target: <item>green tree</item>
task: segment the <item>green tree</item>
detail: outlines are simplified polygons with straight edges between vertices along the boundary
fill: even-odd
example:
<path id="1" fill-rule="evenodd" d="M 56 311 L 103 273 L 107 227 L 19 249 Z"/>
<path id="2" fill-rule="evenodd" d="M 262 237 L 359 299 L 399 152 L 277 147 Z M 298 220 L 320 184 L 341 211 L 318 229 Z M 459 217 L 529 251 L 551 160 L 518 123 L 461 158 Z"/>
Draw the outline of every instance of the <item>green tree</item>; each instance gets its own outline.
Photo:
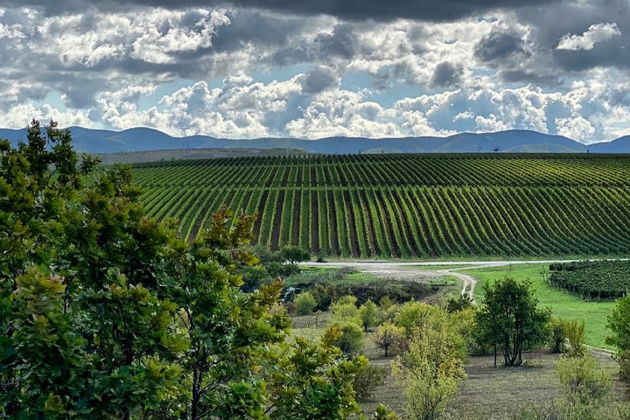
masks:
<path id="1" fill-rule="evenodd" d="M 464 339 L 453 326 L 445 313 L 440 312 L 433 315 L 431 327 L 414 329 L 412 338 L 407 352 L 400 356 L 394 366 L 395 374 L 402 380 L 406 387 L 407 404 L 406 408 L 408 419 L 437 419 L 457 393 L 459 384 L 465 375 L 463 358 L 466 352 Z"/>
<path id="2" fill-rule="evenodd" d="M 338 347 L 344 354 L 356 354 L 362 351 L 364 335 L 362 328 L 356 323 L 352 322 L 338 322 L 329 326 L 321 340 L 325 345 Z"/>
<path id="3" fill-rule="evenodd" d="M 404 329 L 388 322 L 380 325 L 371 337 L 372 340 L 378 348 L 384 350 L 384 356 L 388 357 L 392 346 L 395 346 L 403 340 L 404 334 Z"/>
<path id="4" fill-rule="evenodd" d="M 370 300 L 368 300 L 360 307 L 358 315 L 365 332 L 367 332 L 369 328 L 375 326 L 377 322 L 378 308 L 376 304 Z"/>
<path id="5" fill-rule="evenodd" d="M 548 309 L 542 310 L 537 308 L 538 300 L 534 297 L 529 282 L 518 282 L 511 278 L 505 278 L 496 282 L 492 285 L 485 284 L 484 289 L 485 294 L 481 309 L 477 312 L 476 321 L 480 339 L 482 345 L 493 346 L 500 349 L 504 357 L 504 366 L 519 366 L 522 362 L 522 350 L 544 343 L 547 338 L 547 325 L 550 319 L 550 313 Z"/>
<path id="6" fill-rule="evenodd" d="M 290 263 L 295 264 L 301 262 L 308 261 L 312 258 L 308 251 L 298 247 L 292 246 L 287 246 L 281 249 L 280 253 L 281 257 Z"/>
<path id="7" fill-rule="evenodd" d="M 630 382 L 630 294 L 627 294 L 624 298 L 618 299 L 612 313 L 608 319 L 608 327 L 614 334 L 606 339 L 607 344 L 615 346 L 618 350 L 616 357 L 620 365 L 622 378 Z"/>
<path id="8" fill-rule="evenodd" d="M 0 142 L 0 284 L 0 417 L 17 418 L 168 418 L 250 417 L 264 418 L 281 409 L 297 418 L 307 418 L 317 396 L 309 395 L 311 406 L 293 398 L 293 388 L 281 386 L 277 379 L 310 374 L 299 379 L 312 385 L 303 391 L 327 392 L 326 405 L 320 408 L 321 414 L 348 413 L 355 407 L 351 385 L 354 368 L 363 362 L 359 359 L 342 357 L 338 350 L 313 345 L 293 347 L 285 342 L 290 320 L 279 304 L 282 283 L 276 281 L 245 294 L 239 270 L 258 261 L 246 249 L 251 239 L 252 218 L 242 214 L 236 217 L 223 208 L 214 216 L 209 227 L 190 245 L 179 239 L 171 225 L 165 225 L 147 217 L 138 201 L 140 192 L 132 183 L 131 168 L 117 167 L 95 171 L 96 161 L 86 157 L 80 162 L 72 149 L 70 133 L 52 124 L 44 129 L 34 121 L 28 131 L 28 142 L 13 149 L 7 141 Z"/>
<path id="9" fill-rule="evenodd" d="M 565 320 L 559 319 L 553 319 L 550 324 L 550 335 L 551 353 L 564 353 L 566 350 L 566 343 L 567 337 L 565 332 L 566 324 Z"/>

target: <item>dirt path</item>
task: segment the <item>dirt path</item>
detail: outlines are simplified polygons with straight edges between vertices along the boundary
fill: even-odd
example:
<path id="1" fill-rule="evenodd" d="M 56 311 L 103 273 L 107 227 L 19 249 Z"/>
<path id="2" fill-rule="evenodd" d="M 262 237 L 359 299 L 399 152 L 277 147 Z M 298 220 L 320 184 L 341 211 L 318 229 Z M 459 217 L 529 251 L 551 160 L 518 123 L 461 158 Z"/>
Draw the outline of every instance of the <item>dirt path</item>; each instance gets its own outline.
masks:
<path id="1" fill-rule="evenodd" d="M 415 262 L 411 261 L 398 262 L 388 261 L 339 261 L 319 263 L 309 262 L 301 264 L 310 267 L 331 267 L 335 268 L 350 267 L 354 268 L 358 271 L 373 274 L 381 277 L 412 281 L 420 281 L 424 278 L 451 276 L 456 277 L 462 281 L 462 295 L 469 295 L 474 301 L 474 291 L 477 281 L 474 277 L 467 274 L 459 273 L 458 270 L 465 270 L 521 264 L 543 264 L 575 262 L 582 260 L 568 259 L 560 259 L 556 260 L 495 261 L 447 261 L 433 262 L 419 261 Z M 454 268 L 423 270 L 423 266 L 437 267 L 442 266 L 459 266 Z M 414 267 L 419 268 L 414 271 Z"/>

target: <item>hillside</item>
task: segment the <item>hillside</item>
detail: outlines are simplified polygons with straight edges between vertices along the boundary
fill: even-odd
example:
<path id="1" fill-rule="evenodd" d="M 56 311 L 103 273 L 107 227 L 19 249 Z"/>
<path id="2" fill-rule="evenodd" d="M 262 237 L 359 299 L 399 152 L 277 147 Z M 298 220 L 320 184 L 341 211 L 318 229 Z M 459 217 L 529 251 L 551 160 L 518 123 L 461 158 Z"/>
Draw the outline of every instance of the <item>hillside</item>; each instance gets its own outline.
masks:
<path id="1" fill-rule="evenodd" d="M 355 257 L 421 257 L 507 255 L 627 254 L 630 250 L 630 156 L 493 154 L 457 155 L 409 155 L 371 155 L 259 157 L 147 163 L 135 165 L 135 179 L 144 189 L 143 201 L 150 215 L 160 218 L 173 217 L 180 220 L 182 235 L 190 239 L 208 222 L 209 215 L 224 203 L 234 210 L 241 209 L 260 215 L 254 227 L 255 242 L 274 249 L 289 244 L 309 248 L 315 255 Z"/>
<path id="2" fill-rule="evenodd" d="M 71 126 L 75 147 L 78 151 L 90 153 L 113 153 L 184 149 L 285 149 L 302 150 L 309 153 L 332 154 L 393 153 L 529 153 L 630 153 L 630 137 L 624 137 L 610 142 L 593 144 L 588 146 L 563 136 L 550 135 L 528 130 L 514 130 L 492 133 L 462 133 L 446 137 L 421 137 L 389 138 L 331 137 L 314 140 L 291 138 L 224 139 L 200 135 L 184 137 L 173 137 L 160 131 L 148 128 L 134 128 L 121 131 L 97 130 Z M 14 144 L 25 139 L 25 130 L 0 129 L 0 138 L 7 138 Z M 177 158 L 175 151 L 172 158 Z"/>

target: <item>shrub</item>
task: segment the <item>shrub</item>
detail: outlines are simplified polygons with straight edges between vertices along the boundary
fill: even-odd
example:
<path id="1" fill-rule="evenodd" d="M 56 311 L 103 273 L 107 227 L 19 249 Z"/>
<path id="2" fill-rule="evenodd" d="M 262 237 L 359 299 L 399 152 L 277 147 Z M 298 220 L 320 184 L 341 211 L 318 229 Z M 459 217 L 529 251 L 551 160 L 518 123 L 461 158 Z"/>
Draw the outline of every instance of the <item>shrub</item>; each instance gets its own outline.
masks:
<path id="1" fill-rule="evenodd" d="M 388 374 L 388 369 L 384 367 L 367 364 L 364 368 L 355 374 L 353 382 L 353 386 L 356 398 L 359 401 L 365 401 L 371 398 L 374 392 L 377 387 L 383 385 Z"/>
<path id="2" fill-rule="evenodd" d="M 307 315 L 311 314 L 317 305 L 317 302 L 313 296 L 310 292 L 306 291 L 301 293 L 297 295 L 294 301 L 297 314 L 302 315 Z"/>
<path id="3" fill-rule="evenodd" d="M 406 334 L 410 335 L 414 328 L 421 327 L 428 323 L 430 317 L 438 312 L 438 308 L 421 302 L 411 301 L 401 306 L 395 318 L 395 323 L 405 329 Z"/>
<path id="4" fill-rule="evenodd" d="M 367 332 L 369 328 L 375 326 L 377 322 L 377 311 L 378 309 L 376 304 L 370 300 L 369 300 L 359 308 L 358 315 L 363 326 L 365 332 Z"/>
<path id="5" fill-rule="evenodd" d="M 550 349 L 552 353 L 564 353 L 566 350 L 566 341 L 567 339 L 565 330 L 566 328 L 566 322 L 560 319 L 553 319 L 550 324 L 550 341 L 551 349 Z"/>
<path id="6" fill-rule="evenodd" d="M 578 357 L 561 357 L 560 361 L 556 369 L 560 377 L 561 389 L 566 400 L 572 404 L 591 405 L 599 402 L 611 391 L 611 379 L 605 372 L 596 370 L 595 359 L 589 355 Z"/>
<path id="7" fill-rule="evenodd" d="M 461 295 L 456 298 L 449 298 L 446 303 L 446 309 L 448 313 L 458 312 L 466 309 L 472 306 L 473 302 L 470 296 L 466 294 L 467 295 Z"/>
<path id="8" fill-rule="evenodd" d="M 336 303 L 331 306 L 332 314 L 331 322 L 351 322 L 356 324 L 360 326 L 362 325 L 359 314 L 359 309 L 352 303 L 344 303 L 345 301 L 341 301 Z"/>
<path id="9" fill-rule="evenodd" d="M 384 350 L 384 356 L 388 358 L 391 349 L 396 347 L 404 337 L 404 329 L 391 323 L 384 323 L 378 327 L 375 333 L 371 337 L 372 340 L 378 348 Z"/>
<path id="10" fill-rule="evenodd" d="M 360 326 L 353 322 L 344 322 L 340 323 L 335 323 L 330 326 L 325 333 L 322 339 L 322 342 L 327 345 L 333 345 L 339 348 L 344 354 L 357 354 L 362 350 L 363 344 L 363 331 Z"/>
<path id="11" fill-rule="evenodd" d="M 585 326 L 584 322 L 572 321 L 568 321 L 564 323 L 564 333 L 566 336 L 569 344 L 567 353 L 572 357 L 578 357 L 582 356 L 586 354 L 585 337 Z"/>
<path id="12" fill-rule="evenodd" d="M 607 343 L 615 346 L 618 350 L 616 358 L 620 365 L 621 377 L 630 383 L 630 293 L 617 301 L 612 313 L 608 319 L 608 326 L 614 334 L 606 339 Z"/>

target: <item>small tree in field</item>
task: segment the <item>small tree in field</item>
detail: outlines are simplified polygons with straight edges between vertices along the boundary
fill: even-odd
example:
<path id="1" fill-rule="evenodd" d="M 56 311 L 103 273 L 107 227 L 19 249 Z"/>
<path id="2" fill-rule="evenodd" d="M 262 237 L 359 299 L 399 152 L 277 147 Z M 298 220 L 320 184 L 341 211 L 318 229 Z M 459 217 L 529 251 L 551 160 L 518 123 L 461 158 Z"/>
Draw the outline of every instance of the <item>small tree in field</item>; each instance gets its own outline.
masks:
<path id="1" fill-rule="evenodd" d="M 613 333 L 613 336 L 607 338 L 606 343 L 613 345 L 618 348 L 617 359 L 620 365 L 622 379 L 630 382 L 630 293 L 624 297 L 618 300 L 612 314 L 608 317 L 608 326 Z"/>
<path id="2" fill-rule="evenodd" d="M 378 348 L 384 350 L 384 356 L 388 358 L 389 354 L 390 348 L 403 339 L 404 335 L 404 329 L 395 325 L 391 323 L 385 323 L 377 328 L 376 332 L 372 335 L 372 339 Z"/>
<path id="3" fill-rule="evenodd" d="M 369 300 L 359 308 L 359 317 L 363 326 L 365 332 L 367 332 L 368 328 L 372 327 L 376 325 L 377 321 L 378 308 L 376 304 L 370 300 Z"/>
<path id="4" fill-rule="evenodd" d="M 492 346 L 496 349 L 500 349 L 504 357 L 504 366 L 519 366 L 522 362 L 522 353 L 524 349 L 543 343 L 547 337 L 547 325 L 550 319 L 549 310 L 541 310 L 537 308 L 538 300 L 534 297 L 529 282 L 518 282 L 510 277 L 496 282 L 492 285 L 484 285 L 485 295 L 482 306 L 476 317 L 480 340 L 483 345 Z"/>

